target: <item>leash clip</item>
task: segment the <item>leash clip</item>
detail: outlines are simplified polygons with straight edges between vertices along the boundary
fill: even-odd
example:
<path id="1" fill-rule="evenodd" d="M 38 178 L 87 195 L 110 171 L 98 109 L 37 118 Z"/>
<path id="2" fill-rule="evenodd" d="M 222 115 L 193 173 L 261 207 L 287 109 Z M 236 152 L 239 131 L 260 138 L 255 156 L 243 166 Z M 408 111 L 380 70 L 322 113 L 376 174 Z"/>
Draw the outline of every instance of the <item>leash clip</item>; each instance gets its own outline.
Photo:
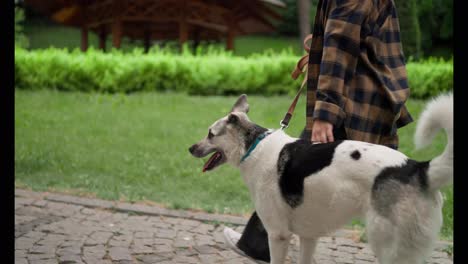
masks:
<path id="1" fill-rule="evenodd" d="M 280 121 L 281 130 L 284 130 L 289 127 L 289 125 L 283 122 L 283 120 Z"/>

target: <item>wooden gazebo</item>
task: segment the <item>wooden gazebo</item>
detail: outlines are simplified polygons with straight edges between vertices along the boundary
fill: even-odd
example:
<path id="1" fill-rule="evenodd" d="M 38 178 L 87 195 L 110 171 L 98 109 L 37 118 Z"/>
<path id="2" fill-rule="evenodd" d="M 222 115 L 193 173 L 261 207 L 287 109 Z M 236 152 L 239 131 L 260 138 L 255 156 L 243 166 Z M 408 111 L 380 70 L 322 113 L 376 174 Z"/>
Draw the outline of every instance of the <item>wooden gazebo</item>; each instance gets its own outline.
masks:
<path id="1" fill-rule="evenodd" d="M 66 25 L 81 28 L 81 48 L 84 52 L 88 47 L 88 32 L 93 30 L 99 37 L 99 47 L 104 50 L 107 36 L 111 35 L 114 48 L 120 48 L 122 36 L 135 40 L 143 40 L 147 51 L 152 40 L 178 40 L 181 44 L 192 39 L 195 44 L 203 40 L 218 40 L 226 39 L 226 48 L 230 50 L 234 49 L 234 38 L 239 35 L 269 32 L 275 31 L 275 23 L 282 19 L 276 9 L 285 7 L 284 3 L 278 0 L 127 0 L 24 0 L 25 4 L 37 11 L 51 18 L 56 22 Z"/>

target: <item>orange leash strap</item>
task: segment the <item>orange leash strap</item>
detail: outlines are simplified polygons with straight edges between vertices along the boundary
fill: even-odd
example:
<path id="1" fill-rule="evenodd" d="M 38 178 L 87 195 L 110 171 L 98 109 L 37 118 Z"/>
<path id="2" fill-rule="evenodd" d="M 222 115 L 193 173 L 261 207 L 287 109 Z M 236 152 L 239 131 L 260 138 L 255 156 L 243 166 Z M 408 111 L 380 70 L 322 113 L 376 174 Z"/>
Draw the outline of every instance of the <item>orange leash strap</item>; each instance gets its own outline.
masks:
<path id="1" fill-rule="evenodd" d="M 309 59 L 310 46 L 309 46 L 307 41 L 312 40 L 312 33 L 305 38 L 303 42 L 304 48 L 307 54 L 301 57 L 291 75 L 291 76 L 295 81 L 302 73 L 306 72 Z M 304 87 L 307 81 L 307 73 L 306 73 L 303 81 L 298 92 L 297 93 L 286 114 L 280 123 L 281 129 L 283 130 L 287 128 L 291 119 L 297 103 Z"/>

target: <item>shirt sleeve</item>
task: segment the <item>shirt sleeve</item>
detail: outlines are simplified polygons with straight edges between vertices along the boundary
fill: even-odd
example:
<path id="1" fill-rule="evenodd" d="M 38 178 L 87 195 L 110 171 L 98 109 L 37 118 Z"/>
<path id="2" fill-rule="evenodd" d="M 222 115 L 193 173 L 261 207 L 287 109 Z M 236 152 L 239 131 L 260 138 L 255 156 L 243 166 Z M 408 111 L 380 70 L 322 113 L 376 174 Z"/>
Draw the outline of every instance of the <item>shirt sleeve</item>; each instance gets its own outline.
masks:
<path id="1" fill-rule="evenodd" d="M 400 128 L 414 121 L 412 117 L 408 111 L 405 105 L 404 104 L 401 110 L 400 114 L 396 122 L 397 129 L 398 128 Z"/>
<path id="2" fill-rule="evenodd" d="M 345 101 L 344 96 L 346 94 L 347 83 L 354 75 L 360 52 L 361 28 L 362 24 L 370 13 L 371 1 L 361 1 L 353 0 L 349 1 L 337 0 L 332 3 L 325 23 L 322 56 L 316 94 L 316 101 L 313 115 L 313 119 L 318 119 L 332 123 L 335 127 L 341 125 L 345 114 L 343 110 Z"/>

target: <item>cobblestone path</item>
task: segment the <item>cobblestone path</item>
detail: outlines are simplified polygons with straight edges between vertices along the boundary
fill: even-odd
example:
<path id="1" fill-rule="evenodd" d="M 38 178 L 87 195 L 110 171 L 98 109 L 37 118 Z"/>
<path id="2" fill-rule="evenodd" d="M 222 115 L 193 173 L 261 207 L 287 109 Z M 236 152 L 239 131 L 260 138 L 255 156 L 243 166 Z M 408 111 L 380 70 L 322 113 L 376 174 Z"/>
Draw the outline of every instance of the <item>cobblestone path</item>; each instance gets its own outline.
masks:
<path id="1" fill-rule="evenodd" d="M 15 189 L 15 263 L 20 264 L 61 264 L 84 263 L 90 264 L 143 263 L 255 263 L 226 248 L 222 235 L 223 227 L 227 225 L 241 232 L 247 220 L 240 217 L 208 214 L 166 209 L 147 205 L 115 202 L 49 193 L 42 193 Z M 320 238 L 315 258 L 319 264 L 333 264 L 337 263 L 360 264 L 377 263 L 373 254 L 367 244 L 354 241 L 358 235 L 353 231 L 340 230 L 331 237 Z M 444 249 L 450 247 L 450 243 L 440 242 L 428 263 L 438 263 L 443 264 L 454 263 Z M 294 237 L 291 244 L 287 263 L 297 263 L 298 238 Z"/>

